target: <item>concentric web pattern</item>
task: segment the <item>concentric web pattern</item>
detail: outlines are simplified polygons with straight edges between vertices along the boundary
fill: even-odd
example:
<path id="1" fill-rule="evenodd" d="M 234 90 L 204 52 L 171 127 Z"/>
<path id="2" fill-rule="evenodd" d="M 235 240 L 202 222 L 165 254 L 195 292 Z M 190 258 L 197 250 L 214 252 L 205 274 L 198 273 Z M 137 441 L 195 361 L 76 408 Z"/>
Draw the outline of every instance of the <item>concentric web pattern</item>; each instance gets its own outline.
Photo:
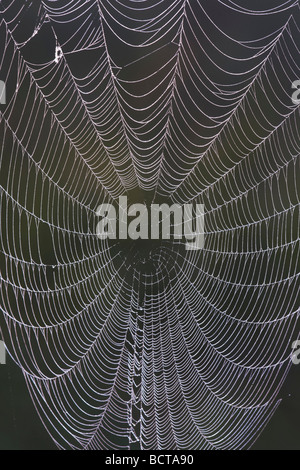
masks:
<path id="1" fill-rule="evenodd" d="M 299 195 L 300 107 L 292 103 L 292 83 L 300 78 L 300 13 L 298 1 L 262 1 L 144 0 L 74 0 L 16 1 L 0 0 L 0 78 L 6 85 L 6 105 L 0 105 L 0 184 L 1 230 L 0 235 L 1 333 L 9 353 L 23 371 L 37 411 L 57 446 L 63 449 L 243 449 L 253 443 L 280 403 L 279 392 L 291 365 L 292 344 L 299 336 Z M 116 201 L 121 194 L 136 202 L 200 203 L 205 205 L 205 247 L 199 251 L 185 251 L 181 243 L 170 240 L 155 245 L 101 241 L 96 236 L 96 209 L 100 203 Z"/>

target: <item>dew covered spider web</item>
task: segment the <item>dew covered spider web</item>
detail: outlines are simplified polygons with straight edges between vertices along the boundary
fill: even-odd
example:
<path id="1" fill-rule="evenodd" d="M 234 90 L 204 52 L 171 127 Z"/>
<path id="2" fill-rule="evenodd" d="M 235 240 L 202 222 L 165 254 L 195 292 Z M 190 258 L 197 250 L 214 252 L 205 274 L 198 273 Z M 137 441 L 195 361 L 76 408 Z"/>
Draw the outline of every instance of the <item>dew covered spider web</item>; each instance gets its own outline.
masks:
<path id="1" fill-rule="evenodd" d="M 299 337 L 299 200 L 300 107 L 292 102 L 292 83 L 300 77 L 300 14 L 298 1 L 164 0 L 71 0 L 19 1 L 2 0 L 0 27 L 0 78 L 6 85 L 6 105 L 0 105 L 1 310 L 1 333 L 10 356 L 21 368 L 38 414 L 59 449 L 241 449 L 250 447 L 280 404 L 279 392 L 291 366 L 291 343 Z M 202 251 L 184 251 L 171 240 L 160 244 L 128 245 L 99 240 L 96 235 L 96 210 L 100 203 L 114 203 L 122 194 L 138 202 L 200 203 L 205 205 L 205 245 Z"/>

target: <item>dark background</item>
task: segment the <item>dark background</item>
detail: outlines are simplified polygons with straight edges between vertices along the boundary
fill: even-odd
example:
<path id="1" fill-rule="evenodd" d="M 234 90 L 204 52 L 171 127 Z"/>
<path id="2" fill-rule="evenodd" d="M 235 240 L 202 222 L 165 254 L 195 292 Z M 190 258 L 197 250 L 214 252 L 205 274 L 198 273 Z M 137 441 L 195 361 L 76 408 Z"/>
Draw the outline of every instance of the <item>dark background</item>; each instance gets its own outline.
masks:
<path id="1" fill-rule="evenodd" d="M 7 365 L 0 365 L 0 450 L 54 450 L 56 447 L 43 425 L 36 411 L 26 386 L 21 369 L 15 365 L 11 358 L 7 356 Z M 300 450 L 299 428 L 300 418 L 299 382 L 300 365 L 292 367 L 288 377 L 279 395 L 282 401 L 274 415 L 253 446 L 253 450 Z M 38 54 L 38 48 L 28 48 L 28 54 Z M 44 58 L 45 51 L 41 44 L 41 52 Z M 223 19 L 225 27 L 226 18 Z M 237 29 L 240 25 L 235 25 Z"/>
<path id="2" fill-rule="evenodd" d="M 0 365 L 0 417 L 0 450 L 55 450 L 56 447 L 41 422 L 28 392 L 22 372 L 13 362 L 10 357 L 7 357 L 7 365 Z M 279 396 L 281 397 L 282 401 L 274 415 L 253 446 L 252 450 L 300 450 L 299 430 L 300 418 L 299 381 L 300 366 L 293 366 Z"/>

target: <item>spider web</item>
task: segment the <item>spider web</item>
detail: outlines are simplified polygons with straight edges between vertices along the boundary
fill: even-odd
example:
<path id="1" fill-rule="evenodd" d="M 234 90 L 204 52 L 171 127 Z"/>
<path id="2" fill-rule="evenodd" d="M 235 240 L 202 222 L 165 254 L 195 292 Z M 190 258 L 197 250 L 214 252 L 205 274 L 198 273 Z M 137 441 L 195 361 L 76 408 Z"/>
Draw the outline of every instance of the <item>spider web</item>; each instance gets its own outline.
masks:
<path id="1" fill-rule="evenodd" d="M 22 369 L 36 409 L 59 449 L 241 449 L 251 446 L 280 403 L 279 392 L 291 365 L 291 344 L 299 336 L 299 179 L 300 123 L 299 106 L 293 105 L 291 85 L 300 75 L 300 14 L 298 1 L 265 1 L 263 10 L 259 1 L 147 0 L 89 0 L 1 1 L 1 38 L 0 77 L 7 85 L 7 105 L 0 108 L 1 308 L 1 332 L 9 354 Z M 135 200 L 164 201 L 181 204 L 195 202 L 205 205 L 205 249 L 187 253 L 171 241 L 143 251 L 96 238 L 96 208 L 103 202 L 113 203 L 123 194 Z"/>

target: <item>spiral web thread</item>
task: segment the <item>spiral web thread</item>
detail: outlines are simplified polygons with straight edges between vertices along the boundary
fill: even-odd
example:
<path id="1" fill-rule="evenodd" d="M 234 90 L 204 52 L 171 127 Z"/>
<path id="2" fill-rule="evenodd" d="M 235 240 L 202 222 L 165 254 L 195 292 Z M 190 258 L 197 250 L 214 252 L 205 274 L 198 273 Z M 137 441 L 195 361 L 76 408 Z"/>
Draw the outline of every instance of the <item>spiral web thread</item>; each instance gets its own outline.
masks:
<path id="1" fill-rule="evenodd" d="M 264 11 L 259 1 L 147 0 L 89 0 L 0 1 L 1 78 L 7 85 L 7 104 L 0 107 L 1 297 L 1 332 L 9 354 L 22 369 L 38 413 L 57 446 L 66 449 L 242 449 L 251 446 L 280 403 L 279 392 L 291 365 L 291 343 L 299 336 L 299 175 L 300 125 L 299 106 L 292 103 L 291 83 L 300 78 L 300 14 L 298 1 L 264 1 Z M 101 241 L 95 236 L 96 208 L 101 202 L 109 202 L 138 189 L 157 201 L 160 197 L 179 204 L 197 202 L 205 205 L 205 248 L 198 252 L 175 251 L 170 241 L 154 251 L 155 271 L 144 271 L 116 244 Z"/>

